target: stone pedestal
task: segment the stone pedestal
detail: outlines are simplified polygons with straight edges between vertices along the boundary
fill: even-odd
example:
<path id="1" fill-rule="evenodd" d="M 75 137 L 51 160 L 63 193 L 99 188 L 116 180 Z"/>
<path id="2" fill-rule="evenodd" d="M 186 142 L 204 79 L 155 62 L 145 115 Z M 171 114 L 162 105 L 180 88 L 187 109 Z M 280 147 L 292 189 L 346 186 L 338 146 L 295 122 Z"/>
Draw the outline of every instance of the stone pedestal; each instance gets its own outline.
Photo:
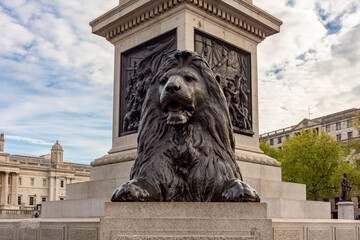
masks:
<path id="1" fill-rule="evenodd" d="M 127 85 L 126 76 L 135 71 L 135 66 L 157 44 L 168 46 L 173 50 L 186 50 L 203 52 L 201 46 L 205 45 L 218 52 L 216 45 L 221 47 L 226 52 L 230 51 L 239 55 L 245 64 L 240 64 L 247 75 L 248 97 L 248 113 L 252 122 L 249 131 L 236 131 L 235 136 L 235 149 L 236 159 L 240 167 L 244 180 L 257 190 L 262 201 L 268 204 L 268 217 L 275 218 L 309 218 L 313 219 L 330 218 L 330 203 L 325 203 L 306 201 L 306 187 L 302 184 L 281 182 L 281 170 L 279 162 L 265 155 L 259 148 L 258 107 L 257 46 L 268 37 L 279 32 L 282 22 L 254 5 L 251 0 L 159 0 L 155 1 L 147 0 L 120 0 L 119 5 L 96 19 L 90 23 L 93 33 L 105 38 L 115 47 L 114 60 L 115 64 L 114 75 L 113 126 L 112 147 L 107 154 L 93 161 L 89 182 L 72 184 L 67 186 L 66 201 L 44 202 L 42 208 L 42 217 L 46 218 L 59 217 L 104 217 L 104 202 L 109 201 L 112 192 L 129 178 L 130 169 L 136 157 L 137 141 L 137 135 L 136 130 L 124 131 L 124 115 L 128 104 L 120 104 L 125 100 Z"/>
<path id="2" fill-rule="evenodd" d="M 266 203 L 168 203 L 161 202 L 159 203 L 113 203 L 107 202 L 105 205 L 105 217 L 100 220 L 100 240 L 146 239 L 209 239 L 213 240 L 218 239 L 269 240 L 273 240 L 272 224 L 270 219 L 267 219 Z"/>
<path id="3" fill-rule="evenodd" d="M 354 220 L 354 203 L 350 201 L 345 201 L 347 202 L 339 202 L 337 203 L 338 209 L 338 219 L 343 219 Z"/>

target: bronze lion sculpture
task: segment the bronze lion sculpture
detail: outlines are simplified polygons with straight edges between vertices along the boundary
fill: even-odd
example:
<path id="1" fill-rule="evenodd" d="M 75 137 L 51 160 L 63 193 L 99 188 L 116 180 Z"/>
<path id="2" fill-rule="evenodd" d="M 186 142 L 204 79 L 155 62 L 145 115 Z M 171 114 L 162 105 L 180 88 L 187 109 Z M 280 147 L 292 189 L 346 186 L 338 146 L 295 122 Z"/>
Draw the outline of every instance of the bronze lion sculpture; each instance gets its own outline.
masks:
<path id="1" fill-rule="evenodd" d="M 112 196 L 112 201 L 167 201 L 190 202 L 229 201 L 260 202 L 259 196 L 256 191 L 247 184 L 243 182 L 239 167 L 236 162 L 234 150 L 235 146 L 233 130 L 226 101 L 219 83 L 205 60 L 196 53 L 187 51 L 178 51 L 172 55 L 152 78 L 148 79 L 146 95 L 141 110 L 141 115 L 138 134 L 138 144 L 137 157 L 131 171 L 130 180 L 115 190 Z"/>

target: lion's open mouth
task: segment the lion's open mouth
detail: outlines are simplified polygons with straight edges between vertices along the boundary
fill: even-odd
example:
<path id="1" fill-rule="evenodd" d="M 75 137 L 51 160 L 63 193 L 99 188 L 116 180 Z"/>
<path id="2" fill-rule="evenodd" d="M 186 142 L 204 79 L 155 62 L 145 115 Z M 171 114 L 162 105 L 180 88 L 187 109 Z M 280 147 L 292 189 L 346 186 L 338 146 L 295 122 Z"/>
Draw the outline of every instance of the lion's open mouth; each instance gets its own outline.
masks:
<path id="1" fill-rule="evenodd" d="M 180 104 L 176 101 L 172 101 L 167 104 L 163 108 L 164 113 L 167 118 L 167 122 L 170 126 L 171 125 L 185 124 L 193 114 L 194 112 L 194 107 L 190 105 L 189 106 Z"/>

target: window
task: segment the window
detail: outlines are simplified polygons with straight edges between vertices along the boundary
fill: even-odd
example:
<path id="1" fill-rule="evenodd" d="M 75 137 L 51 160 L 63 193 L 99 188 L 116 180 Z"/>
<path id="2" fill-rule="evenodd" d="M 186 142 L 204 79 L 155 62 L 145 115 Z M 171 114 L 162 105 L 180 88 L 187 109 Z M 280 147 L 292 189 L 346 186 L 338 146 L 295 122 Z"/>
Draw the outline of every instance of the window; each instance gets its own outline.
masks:
<path id="1" fill-rule="evenodd" d="M 61 180 L 60 185 L 63 189 L 64 186 L 64 182 L 65 181 Z"/>
<path id="2" fill-rule="evenodd" d="M 46 202 L 46 197 L 42 197 L 42 202 Z"/>
<path id="3" fill-rule="evenodd" d="M 325 129 L 326 127 L 326 132 L 330 132 L 330 124 L 326 125 Z"/>
<path id="4" fill-rule="evenodd" d="M 34 178 L 31 178 L 31 183 L 30 181 L 31 186 L 34 186 Z"/>
<path id="5" fill-rule="evenodd" d="M 65 199 L 61 197 L 60 200 L 64 200 Z"/>
<path id="6" fill-rule="evenodd" d="M 278 137 L 278 142 L 279 144 L 282 143 L 282 137 Z"/>
<path id="7" fill-rule="evenodd" d="M 282 147 L 278 147 L 278 149 L 282 149 Z"/>
<path id="8" fill-rule="evenodd" d="M 18 205 L 21 205 L 21 196 L 18 196 Z"/>
<path id="9" fill-rule="evenodd" d="M 337 122 L 336 125 L 336 130 L 340 130 L 341 128 L 341 122 Z"/>
<path id="10" fill-rule="evenodd" d="M 270 139 L 270 144 L 271 146 L 274 145 L 274 139 Z"/>
<path id="11" fill-rule="evenodd" d="M 46 179 L 43 179 L 43 187 L 46 187 Z"/>
<path id="12" fill-rule="evenodd" d="M 290 136 L 288 135 L 286 135 L 286 139 L 289 139 Z"/>
<path id="13" fill-rule="evenodd" d="M 336 135 L 337 141 L 341 141 L 341 134 L 338 134 Z"/>
<path id="14" fill-rule="evenodd" d="M 32 196 L 30 197 L 29 198 L 29 205 L 34 205 L 34 197 Z"/>
<path id="15" fill-rule="evenodd" d="M 8 194 L 7 203 L 8 204 L 10 204 L 11 200 L 11 196 L 9 195 Z"/>
<path id="16" fill-rule="evenodd" d="M 11 174 L 8 178 L 8 184 L 11 185 L 11 178 L 12 180 Z"/>
<path id="17" fill-rule="evenodd" d="M 22 178 L 20 176 L 18 180 L 19 185 L 22 185 Z"/>
<path id="18" fill-rule="evenodd" d="M 353 133 L 352 132 L 348 132 L 347 135 L 348 139 L 352 139 L 353 137 Z"/>
<path id="19" fill-rule="evenodd" d="M 352 121 L 353 120 L 347 120 L 347 128 L 351 128 L 353 126 Z"/>

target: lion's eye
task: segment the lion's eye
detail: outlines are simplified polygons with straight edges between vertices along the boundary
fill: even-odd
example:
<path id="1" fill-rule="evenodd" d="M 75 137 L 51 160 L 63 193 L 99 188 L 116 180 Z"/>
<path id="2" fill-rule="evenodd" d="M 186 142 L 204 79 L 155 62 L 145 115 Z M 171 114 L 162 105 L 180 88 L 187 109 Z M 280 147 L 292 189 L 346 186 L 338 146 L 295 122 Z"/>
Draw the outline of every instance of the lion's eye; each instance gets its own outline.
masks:
<path id="1" fill-rule="evenodd" d="M 168 78 L 166 77 L 162 77 L 159 82 L 161 85 L 167 84 L 166 83 L 168 80 Z"/>
<path id="2" fill-rule="evenodd" d="M 188 82 L 196 81 L 196 78 L 192 76 L 185 76 L 185 80 Z"/>

